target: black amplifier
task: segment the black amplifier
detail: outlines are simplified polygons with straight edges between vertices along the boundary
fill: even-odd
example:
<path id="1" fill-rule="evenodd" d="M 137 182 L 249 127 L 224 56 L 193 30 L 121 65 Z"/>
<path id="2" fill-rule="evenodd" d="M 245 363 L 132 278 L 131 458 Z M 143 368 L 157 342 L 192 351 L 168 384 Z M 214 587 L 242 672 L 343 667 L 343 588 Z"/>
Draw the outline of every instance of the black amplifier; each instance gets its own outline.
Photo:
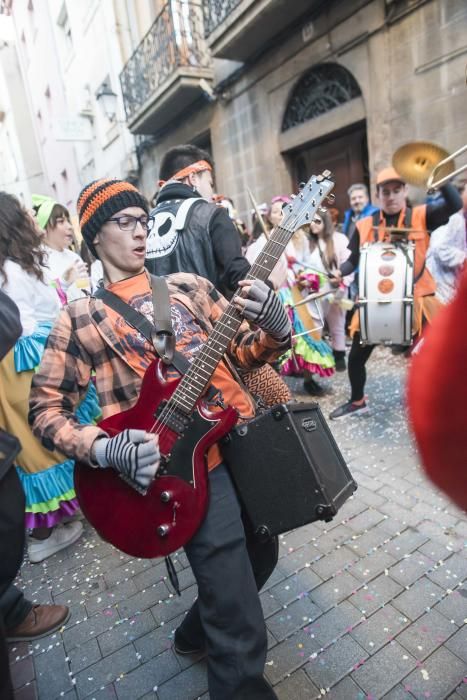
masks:
<path id="1" fill-rule="evenodd" d="M 243 505 L 257 534 L 265 537 L 282 533 L 317 520 L 331 520 L 345 501 L 350 497 L 357 487 L 317 403 L 289 403 L 278 405 L 247 423 L 237 425 L 222 441 L 222 451 Z"/>

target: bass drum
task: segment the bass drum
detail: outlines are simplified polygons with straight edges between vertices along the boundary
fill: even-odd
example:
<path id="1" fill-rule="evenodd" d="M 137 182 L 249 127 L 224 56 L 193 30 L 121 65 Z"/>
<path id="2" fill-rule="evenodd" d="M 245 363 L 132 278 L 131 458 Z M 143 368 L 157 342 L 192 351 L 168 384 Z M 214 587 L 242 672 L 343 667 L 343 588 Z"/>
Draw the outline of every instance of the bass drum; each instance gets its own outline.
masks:
<path id="1" fill-rule="evenodd" d="M 414 243 L 410 242 L 399 245 L 391 243 L 378 242 L 362 247 L 360 254 L 359 283 L 359 307 L 360 329 L 362 344 L 403 345 L 410 345 L 412 340 L 413 299 L 414 281 Z"/>

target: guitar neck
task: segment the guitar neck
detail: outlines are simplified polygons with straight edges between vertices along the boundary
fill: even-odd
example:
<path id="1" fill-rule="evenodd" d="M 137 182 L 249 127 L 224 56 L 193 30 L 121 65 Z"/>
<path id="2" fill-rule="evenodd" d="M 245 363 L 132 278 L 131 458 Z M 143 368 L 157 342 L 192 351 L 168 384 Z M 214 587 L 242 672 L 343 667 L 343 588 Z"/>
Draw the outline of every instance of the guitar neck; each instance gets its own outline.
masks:
<path id="1" fill-rule="evenodd" d="M 191 413 L 197 401 L 205 390 L 216 368 L 229 346 L 243 320 L 241 314 L 231 302 L 216 323 L 213 331 L 192 363 L 171 398 L 178 408 L 185 413 Z M 253 264 L 246 279 L 256 279 L 267 280 L 283 252 L 293 233 L 283 229 L 279 226 L 272 231 L 267 243 Z"/>
<path id="2" fill-rule="evenodd" d="M 258 279 L 266 281 L 283 253 L 294 232 L 277 225 L 271 232 L 266 244 L 257 257 L 251 267 L 247 279 Z"/>
<path id="3" fill-rule="evenodd" d="M 216 323 L 213 330 L 195 358 L 170 399 L 168 409 L 174 407 L 186 414 L 191 414 L 198 400 L 205 390 L 216 368 L 229 346 L 243 320 L 241 314 L 231 302 Z M 328 174 L 324 174 L 317 178 L 313 176 L 305 187 L 310 192 L 306 198 L 302 192 L 290 206 L 281 224 L 273 229 L 266 244 L 255 260 L 247 276 L 249 280 L 258 279 L 264 281 L 268 279 L 293 234 L 301 225 L 310 221 L 321 202 L 329 193 L 333 186 L 332 181 L 326 179 Z"/>

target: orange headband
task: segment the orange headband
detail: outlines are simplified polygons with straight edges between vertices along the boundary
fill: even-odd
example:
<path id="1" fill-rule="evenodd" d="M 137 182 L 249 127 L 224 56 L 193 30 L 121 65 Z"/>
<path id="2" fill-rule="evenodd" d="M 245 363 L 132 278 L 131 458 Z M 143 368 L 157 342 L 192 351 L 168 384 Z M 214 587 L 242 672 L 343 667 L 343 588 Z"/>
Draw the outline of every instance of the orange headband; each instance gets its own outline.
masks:
<path id="1" fill-rule="evenodd" d="M 200 160 L 190 165 L 175 173 L 170 179 L 173 180 L 177 180 L 181 181 L 185 178 L 192 173 L 196 173 L 201 172 L 207 170 L 212 171 L 212 167 L 208 162 L 204 160 Z M 158 180 L 158 186 L 161 187 L 168 182 L 165 180 Z"/>

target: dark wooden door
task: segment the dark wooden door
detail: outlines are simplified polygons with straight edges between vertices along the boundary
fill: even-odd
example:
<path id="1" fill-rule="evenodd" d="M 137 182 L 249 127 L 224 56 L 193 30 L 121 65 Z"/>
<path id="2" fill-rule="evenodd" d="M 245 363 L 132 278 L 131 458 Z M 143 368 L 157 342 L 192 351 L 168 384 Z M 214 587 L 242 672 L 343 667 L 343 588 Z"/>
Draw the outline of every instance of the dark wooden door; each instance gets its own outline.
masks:
<path id="1" fill-rule="evenodd" d="M 297 191 L 299 183 L 307 181 L 312 174 L 318 174 L 326 169 L 331 171 L 336 184 L 333 191 L 336 198 L 334 206 L 339 210 L 339 222 L 343 219 L 344 212 L 349 206 L 347 191 L 351 184 L 358 183 L 369 184 L 368 169 L 368 154 L 365 121 L 345 131 L 337 132 L 321 141 L 306 145 L 290 154 L 292 165 L 292 174 L 294 182 L 294 190 Z"/>

